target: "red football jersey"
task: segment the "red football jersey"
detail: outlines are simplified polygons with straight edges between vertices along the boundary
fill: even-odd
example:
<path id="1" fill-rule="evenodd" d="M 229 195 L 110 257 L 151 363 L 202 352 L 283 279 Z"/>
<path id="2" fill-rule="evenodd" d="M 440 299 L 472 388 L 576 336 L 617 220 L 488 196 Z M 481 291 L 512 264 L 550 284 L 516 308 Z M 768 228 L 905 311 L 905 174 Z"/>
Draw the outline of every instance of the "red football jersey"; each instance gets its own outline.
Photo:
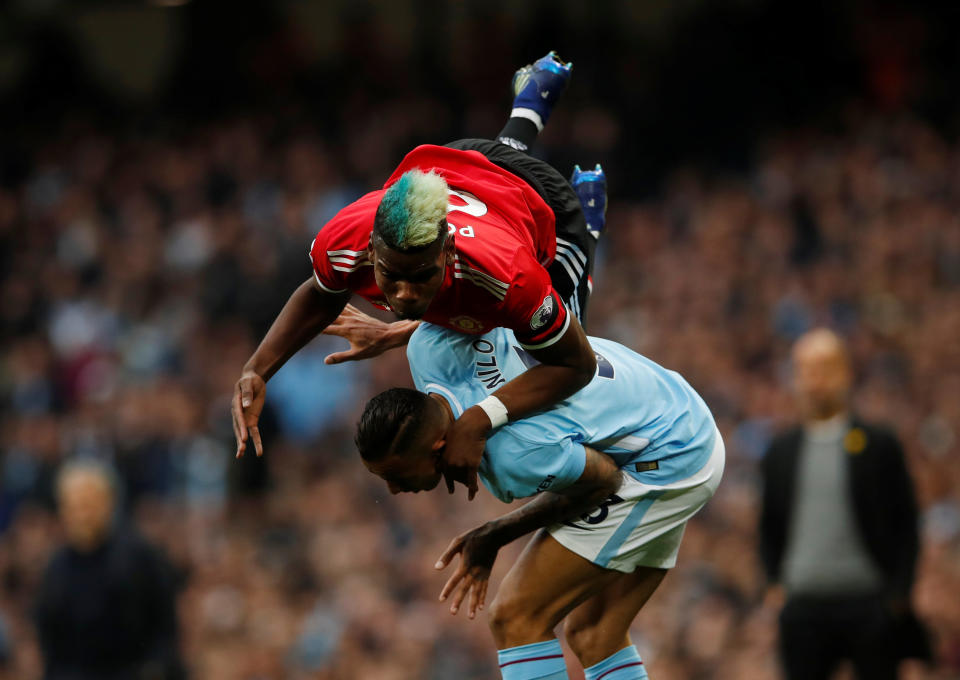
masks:
<path id="1" fill-rule="evenodd" d="M 344 208 L 320 230 L 311 247 L 310 254 L 316 279 L 322 289 L 336 293 L 352 291 L 383 309 L 390 309 L 374 278 L 372 262 L 366 256 L 376 211 L 386 188 L 410 169 L 433 170 L 445 178 L 449 188 L 448 229 L 455 234 L 456 262 L 446 270 L 444 282 L 423 317 L 428 322 L 466 333 L 482 334 L 496 327 L 511 328 L 523 346 L 534 349 L 551 345 L 564 333 L 570 319 L 545 267 L 553 261 L 556 249 L 555 216 L 541 196 L 523 180 L 487 160 L 481 153 L 424 144 L 410 152 L 381 189 L 364 196 Z"/>

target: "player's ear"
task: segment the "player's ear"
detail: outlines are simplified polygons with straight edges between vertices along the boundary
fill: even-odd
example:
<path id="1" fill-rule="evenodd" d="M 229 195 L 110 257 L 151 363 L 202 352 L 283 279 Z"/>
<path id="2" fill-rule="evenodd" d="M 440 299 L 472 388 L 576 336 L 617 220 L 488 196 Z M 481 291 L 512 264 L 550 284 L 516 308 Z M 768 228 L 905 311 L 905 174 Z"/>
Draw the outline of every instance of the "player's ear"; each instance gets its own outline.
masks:
<path id="1" fill-rule="evenodd" d="M 455 261 L 456 250 L 455 247 L 455 232 L 451 231 L 448 235 L 444 244 L 445 265 L 449 266 L 453 265 Z"/>

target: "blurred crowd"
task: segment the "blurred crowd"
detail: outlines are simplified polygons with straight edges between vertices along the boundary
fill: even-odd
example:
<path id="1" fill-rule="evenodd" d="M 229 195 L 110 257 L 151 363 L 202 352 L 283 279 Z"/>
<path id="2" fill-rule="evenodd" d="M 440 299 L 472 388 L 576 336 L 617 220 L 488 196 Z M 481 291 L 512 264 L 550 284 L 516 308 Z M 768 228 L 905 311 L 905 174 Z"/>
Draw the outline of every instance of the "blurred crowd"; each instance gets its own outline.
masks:
<path id="1" fill-rule="evenodd" d="M 352 443 L 354 422 L 366 398 L 388 386 L 411 383 L 403 354 L 397 350 L 369 363 L 325 367 L 322 358 L 340 343 L 322 337 L 271 380 L 263 428 L 266 457 L 235 460 L 227 399 L 241 367 L 290 292 L 311 274 L 306 252 L 316 231 L 344 204 L 383 181 L 413 139 L 424 138 L 431 101 L 414 99 L 356 119 L 350 134 L 333 137 L 306 126 L 281 125 L 270 115 L 236 117 L 181 134 L 107 135 L 79 125 L 31 150 L 23 179 L 0 190 L 0 678 L 37 678 L 41 670 L 34 626 L 35 593 L 46 561 L 63 536 L 53 506 L 55 472 L 66 459 L 88 457 L 111 463 L 122 481 L 124 517 L 164 550 L 177 571 L 182 652 L 193 677 L 209 680 L 271 680 L 285 678 L 409 680 L 497 678 L 493 644 L 484 623 L 451 617 L 436 599 L 445 577 L 431 567 L 451 537 L 506 509 L 483 491 L 474 503 L 441 492 L 394 497 L 360 465 Z M 915 118 L 853 117 L 846 132 L 780 134 L 766 142 L 746 172 L 720 175 L 689 167 L 674 172 L 660 190 L 626 186 L 616 178 L 619 123 L 600 109 L 560 111 L 537 151 L 567 173 L 569 160 L 609 162 L 613 193 L 588 316 L 588 332 L 618 340 L 686 376 L 710 404 L 728 445 L 728 468 L 717 496 L 689 525 L 678 564 L 635 623 L 635 639 L 654 678 L 776 679 L 776 605 L 768 600 L 756 551 L 757 463 L 776 428 L 794 419 L 788 364 L 790 342 L 814 325 L 829 325 L 849 341 L 856 371 L 855 410 L 893 426 L 905 444 L 922 511 L 924 543 L 914 601 L 935 634 L 937 669 L 910 668 L 909 678 L 960 678 L 960 224 L 960 148 Z M 475 134 L 499 129 L 497 116 L 478 108 L 470 118 Z M 520 548 L 502 555 L 495 581 Z"/>

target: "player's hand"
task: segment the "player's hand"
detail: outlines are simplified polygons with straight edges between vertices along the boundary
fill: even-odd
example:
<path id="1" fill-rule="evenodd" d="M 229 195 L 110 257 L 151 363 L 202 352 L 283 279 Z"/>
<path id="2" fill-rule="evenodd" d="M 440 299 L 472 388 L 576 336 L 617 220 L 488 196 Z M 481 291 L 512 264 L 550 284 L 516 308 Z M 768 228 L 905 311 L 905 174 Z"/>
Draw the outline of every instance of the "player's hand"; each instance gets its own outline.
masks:
<path id="1" fill-rule="evenodd" d="M 350 349 L 330 354 L 325 359 L 325 364 L 336 364 L 348 361 L 367 359 L 377 356 L 390 349 L 403 345 L 418 325 L 419 321 L 400 321 L 392 323 L 385 323 L 362 312 L 355 307 L 348 304 L 334 322 L 327 326 L 322 333 L 342 337 L 350 343 Z"/>
<path id="2" fill-rule="evenodd" d="M 448 492 L 454 494 L 455 482 L 463 483 L 468 489 L 468 500 L 473 500 L 478 490 L 478 481 L 477 472 L 482 458 L 487 436 L 490 430 L 490 420 L 480 407 L 474 406 L 464 412 L 451 426 L 446 435 L 446 444 L 442 454 L 443 472 Z"/>
<path id="3" fill-rule="evenodd" d="M 242 457 L 246 449 L 247 438 L 252 438 L 257 456 L 262 456 L 263 450 L 261 439 L 258 427 L 258 421 L 264 405 L 266 388 L 265 381 L 257 373 L 245 369 L 235 386 L 231 409 L 234 433 L 237 441 L 237 447 L 236 458 Z"/>
<path id="4" fill-rule="evenodd" d="M 469 594 L 467 614 L 471 620 L 475 617 L 477 610 L 483 609 L 490 576 L 500 545 L 489 530 L 487 524 L 460 535 L 453 540 L 441 556 L 435 566 L 438 570 L 445 568 L 456 554 L 460 554 L 460 561 L 457 569 L 449 578 L 442 590 L 439 599 L 444 602 L 455 591 L 450 609 L 450 614 L 457 614 L 465 598 Z"/>

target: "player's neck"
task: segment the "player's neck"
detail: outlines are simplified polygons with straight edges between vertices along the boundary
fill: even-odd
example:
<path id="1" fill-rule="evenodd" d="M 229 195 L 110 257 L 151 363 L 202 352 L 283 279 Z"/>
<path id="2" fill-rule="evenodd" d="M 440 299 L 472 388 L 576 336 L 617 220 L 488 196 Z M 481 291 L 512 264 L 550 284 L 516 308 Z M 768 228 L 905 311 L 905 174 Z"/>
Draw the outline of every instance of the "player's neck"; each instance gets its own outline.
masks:
<path id="1" fill-rule="evenodd" d="M 431 393 L 427 395 L 434 399 L 441 407 L 447 418 L 448 423 L 452 423 L 456 418 L 450 405 L 446 398 L 439 394 L 435 393 Z"/>

